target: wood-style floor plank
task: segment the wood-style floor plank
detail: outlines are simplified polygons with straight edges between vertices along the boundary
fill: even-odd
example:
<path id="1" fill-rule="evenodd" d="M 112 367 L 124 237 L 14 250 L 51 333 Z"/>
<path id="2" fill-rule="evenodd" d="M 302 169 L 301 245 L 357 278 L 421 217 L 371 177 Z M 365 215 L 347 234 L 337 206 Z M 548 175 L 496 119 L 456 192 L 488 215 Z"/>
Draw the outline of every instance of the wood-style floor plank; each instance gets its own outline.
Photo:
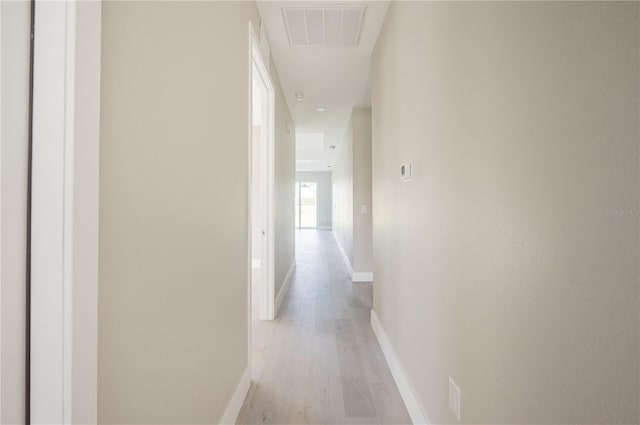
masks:
<path id="1" fill-rule="evenodd" d="M 282 305 L 279 317 L 273 322 L 260 321 L 254 308 L 252 333 L 252 384 L 239 416 L 237 424 L 307 424 L 364 425 L 411 424 L 409 416 L 369 323 L 372 304 L 372 285 L 365 283 L 352 283 L 330 231 L 302 230 L 296 233 L 296 251 L 297 267 Z M 254 282 L 254 300 L 257 295 Z"/>

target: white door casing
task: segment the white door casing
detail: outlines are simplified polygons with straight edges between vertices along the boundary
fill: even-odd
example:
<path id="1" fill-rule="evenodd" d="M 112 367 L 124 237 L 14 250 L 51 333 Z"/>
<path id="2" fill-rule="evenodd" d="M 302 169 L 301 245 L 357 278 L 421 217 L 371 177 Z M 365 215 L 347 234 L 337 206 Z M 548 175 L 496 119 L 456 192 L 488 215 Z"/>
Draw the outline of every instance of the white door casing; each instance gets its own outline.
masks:
<path id="1" fill-rule="evenodd" d="M 98 235 L 100 83 L 101 5 L 99 1 L 84 2 L 68 1 L 51 2 L 37 0 L 35 17 L 33 149 L 31 353 L 31 418 L 33 423 L 97 423 L 97 282 Z"/>

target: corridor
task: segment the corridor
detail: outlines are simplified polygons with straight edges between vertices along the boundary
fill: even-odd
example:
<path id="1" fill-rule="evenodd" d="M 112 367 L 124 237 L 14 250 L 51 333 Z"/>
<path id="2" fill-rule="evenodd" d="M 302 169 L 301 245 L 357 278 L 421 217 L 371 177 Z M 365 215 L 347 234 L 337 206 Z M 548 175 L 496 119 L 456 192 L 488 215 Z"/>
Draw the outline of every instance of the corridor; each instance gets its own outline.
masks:
<path id="1" fill-rule="evenodd" d="M 253 382 L 238 418 L 238 424 L 407 424 L 411 421 L 369 323 L 372 300 L 371 284 L 352 284 L 331 231 L 301 230 L 296 232 L 296 254 L 297 268 L 277 319 L 272 322 L 254 320 L 252 364 Z"/>

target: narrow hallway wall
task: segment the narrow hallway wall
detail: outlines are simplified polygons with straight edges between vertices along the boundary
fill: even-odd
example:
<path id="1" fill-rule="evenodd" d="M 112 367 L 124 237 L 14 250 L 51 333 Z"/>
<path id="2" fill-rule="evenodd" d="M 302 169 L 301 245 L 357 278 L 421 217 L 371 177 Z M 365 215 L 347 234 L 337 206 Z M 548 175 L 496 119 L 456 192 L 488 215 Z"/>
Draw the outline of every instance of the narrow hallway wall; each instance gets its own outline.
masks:
<path id="1" fill-rule="evenodd" d="M 461 390 L 462 423 L 637 423 L 639 407 L 638 372 L 639 144 L 639 3 L 614 2 L 392 2 L 373 56 L 374 255 L 375 259 L 374 310 L 394 349 L 425 415 L 434 423 L 458 423 L 448 405 L 448 378 L 452 378 Z M 410 159 L 414 166 L 414 181 L 402 183 L 398 167 Z"/>
<path id="2" fill-rule="evenodd" d="M 371 276 L 373 271 L 372 244 L 372 168 L 371 108 L 353 108 L 345 135 L 338 149 L 336 163 L 333 174 L 334 233 L 338 242 L 345 254 L 355 275 L 354 280 L 359 276 Z"/>
<path id="3" fill-rule="evenodd" d="M 2 195 L 0 216 L 2 221 L 1 260 L 1 338 L 0 344 L 2 365 L 1 388 L 1 411 L 0 424 L 24 424 L 25 396 L 25 302 L 26 277 L 25 272 L 28 136 L 29 98 L 30 2 L 4 1 L 0 3 L 1 12 L 2 66 L 2 101 L 1 170 Z"/>
<path id="4" fill-rule="evenodd" d="M 270 60 L 270 73 L 275 89 L 275 171 L 274 175 L 275 185 L 275 250 L 274 254 L 275 264 L 275 293 L 277 297 L 289 272 L 293 267 L 295 260 L 295 217 L 294 213 L 295 157 L 295 127 L 282 91 L 279 77 L 273 60 Z"/>
<path id="5" fill-rule="evenodd" d="M 353 263 L 353 124 L 351 118 L 344 136 L 337 151 L 335 164 L 332 175 L 333 179 L 333 231 L 339 246 L 352 267 Z"/>
<path id="6" fill-rule="evenodd" d="M 261 22 L 254 2 L 103 2 L 101 154 L 100 172 L 99 423 L 218 423 L 248 363 L 248 214 L 249 20 L 257 31 Z M 293 201 L 294 161 L 292 137 L 284 134 L 290 118 L 279 93 L 276 100 L 276 203 Z M 290 263 L 293 256 L 293 205 L 290 212 L 277 210 L 276 228 L 292 229 L 277 243 L 285 248 L 281 263 Z M 277 259 L 276 272 L 282 274 L 282 267 Z"/>
<path id="7" fill-rule="evenodd" d="M 354 108 L 352 112 L 353 140 L 353 264 L 354 273 L 373 273 L 372 242 L 372 136 L 371 108 Z"/>

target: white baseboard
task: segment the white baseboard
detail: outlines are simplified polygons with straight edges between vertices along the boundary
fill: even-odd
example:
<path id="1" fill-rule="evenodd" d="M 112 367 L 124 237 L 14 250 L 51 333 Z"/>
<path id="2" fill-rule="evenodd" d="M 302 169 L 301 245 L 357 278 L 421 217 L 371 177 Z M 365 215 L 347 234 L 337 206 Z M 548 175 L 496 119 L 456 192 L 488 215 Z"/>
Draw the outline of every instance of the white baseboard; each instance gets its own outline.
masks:
<path id="1" fill-rule="evenodd" d="M 333 234 L 333 235 L 342 257 L 349 274 L 350 278 L 353 274 L 353 270 L 350 262 L 337 236 L 335 231 L 331 233 Z"/>
<path id="2" fill-rule="evenodd" d="M 246 397 L 250 388 L 251 380 L 251 370 L 249 365 L 245 370 L 236 388 L 234 393 L 225 410 L 219 422 L 222 425 L 228 425 L 235 424 Z"/>
<path id="3" fill-rule="evenodd" d="M 330 226 L 318 226 L 317 229 L 322 230 L 332 230 L 332 227 Z"/>
<path id="4" fill-rule="evenodd" d="M 373 272 L 353 272 L 352 275 L 352 281 L 355 282 L 373 282 Z"/>
<path id="5" fill-rule="evenodd" d="M 275 305 L 275 316 L 277 317 L 280 308 L 283 301 L 285 295 L 290 285 L 293 273 L 296 267 L 296 262 L 294 260 L 283 282 L 276 298 Z"/>
<path id="6" fill-rule="evenodd" d="M 387 362 L 393 377 L 413 423 L 414 424 L 430 424 L 428 416 L 422 408 L 416 396 L 412 386 L 397 356 L 393 347 L 376 315 L 375 311 L 371 309 L 371 325 Z"/>

